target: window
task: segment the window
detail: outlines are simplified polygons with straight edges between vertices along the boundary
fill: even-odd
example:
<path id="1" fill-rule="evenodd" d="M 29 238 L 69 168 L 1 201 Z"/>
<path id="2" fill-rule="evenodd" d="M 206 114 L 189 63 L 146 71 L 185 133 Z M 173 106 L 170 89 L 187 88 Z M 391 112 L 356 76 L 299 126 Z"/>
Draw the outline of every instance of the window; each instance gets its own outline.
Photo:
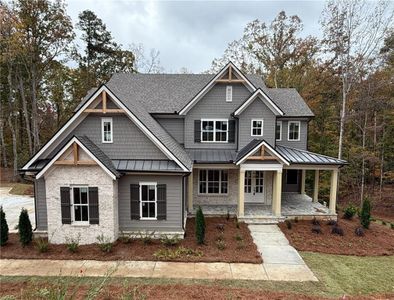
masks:
<path id="1" fill-rule="evenodd" d="M 288 140 L 291 141 L 299 141 L 300 139 L 300 121 L 289 121 L 288 126 Z"/>
<path id="2" fill-rule="evenodd" d="M 252 187 L 252 171 L 246 171 L 245 173 L 244 190 L 245 193 L 251 193 Z"/>
<path id="3" fill-rule="evenodd" d="M 105 143 L 112 143 L 113 141 L 113 131 L 112 118 L 102 118 L 102 142 Z"/>
<path id="4" fill-rule="evenodd" d="M 259 120 L 252 120 L 251 123 L 251 136 L 262 136 L 263 134 L 263 120 L 261 119 Z"/>
<path id="5" fill-rule="evenodd" d="M 276 124 L 275 133 L 276 139 L 277 141 L 281 141 L 282 139 L 282 121 L 277 121 Z"/>
<path id="6" fill-rule="evenodd" d="M 232 102 L 232 86 L 226 86 L 226 102 Z"/>
<path id="7" fill-rule="evenodd" d="M 298 184 L 298 171 L 296 170 L 287 170 L 286 183 L 289 184 Z"/>
<path id="8" fill-rule="evenodd" d="M 72 219 L 73 223 L 85 223 L 89 224 L 89 198 L 88 187 L 73 187 L 71 188 L 72 210 Z"/>
<path id="9" fill-rule="evenodd" d="M 201 141 L 204 142 L 228 142 L 228 120 L 202 120 L 201 123 Z"/>
<path id="10" fill-rule="evenodd" d="M 157 219 L 157 183 L 153 183 L 146 182 L 148 183 L 140 183 L 140 218 L 143 219 Z"/>
<path id="11" fill-rule="evenodd" d="M 200 170 L 199 175 L 199 194 L 228 194 L 228 170 Z"/>
<path id="12" fill-rule="evenodd" d="M 263 193 L 264 181 L 264 175 L 263 171 L 255 171 L 255 192 L 258 193 Z"/>

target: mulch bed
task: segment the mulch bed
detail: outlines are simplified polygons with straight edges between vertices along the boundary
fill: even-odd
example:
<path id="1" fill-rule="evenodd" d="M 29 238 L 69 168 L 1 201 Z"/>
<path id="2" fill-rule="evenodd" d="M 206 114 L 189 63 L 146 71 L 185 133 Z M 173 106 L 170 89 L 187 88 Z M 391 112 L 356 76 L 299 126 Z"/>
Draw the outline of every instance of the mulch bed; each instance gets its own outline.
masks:
<path id="1" fill-rule="evenodd" d="M 181 240 L 177 246 L 165 246 L 158 240 L 154 240 L 151 244 L 145 245 L 142 241 L 137 239 L 127 244 L 117 241 L 115 242 L 111 252 L 107 253 L 102 252 L 97 245 L 81 245 L 76 253 L 72 253 L 67 250 L 65 245 L 54 245 L 50 244 L 48 252 L 44 253 L 39 253 L 33 243 L 23 248 L 19 242 L 17 234 L 9 234 L 9 240 L 6 245 L 0 248 L 0 257 L 3 259 L 7 258 L 14 259 L 62 259 L 85 260 L 153 260 L 187 262 L 218 262 L 251 263 L 262 263 L 262 259 L 252 238 L 249 230 L 246 224 L 242 222 L 239 223 L 239 228 L 236 227 L 234 218 L 205 218 L 206 222 L 205 245 L 197 245 L 195 238 L 195 219 L 191 218 L 187 220 L 186 232 L 185 239 Z M 176 249 L 180 246 L 202 252 L 202 256 L 186 256 L 175 258 L 162 258 L 158 259 L 152 254 L 161 249 Z M 217 238 L 221 235 L 226 247 L 220 251 L 217 246 Z M 224 229 L 223 233 L 217 229 L 218 224 L 224 224 Z M 236 235 L 242 236 L 242 242 L 236 240 Z"/>
<path id="2" fill-rule="evenodd" d="M 370 256 L 377 256 L 394 255 L 394 230 L 382 225 L 371 223 L 370 228 L 364 230 L 365 235 L 361 237 L 355 234 L 356 227 L 360 227 L 359 219 L 357 218 L 350 220 L 343 219 L 338 217 L 338 225 L 344 232 L 343 236 L 331 233 L 333 225 L 328 225 L 326 221 L 320 221 L 322 233 L 318 234 L 312 232 L 312 221 L 300 221 L 296 222 L 292 221 L 292 228 L 288 229 L 286 223 L 281 223 L 279 226 L 288 239 L 291 245 L 300 251 L 307 251 L 341 255 Z"/>

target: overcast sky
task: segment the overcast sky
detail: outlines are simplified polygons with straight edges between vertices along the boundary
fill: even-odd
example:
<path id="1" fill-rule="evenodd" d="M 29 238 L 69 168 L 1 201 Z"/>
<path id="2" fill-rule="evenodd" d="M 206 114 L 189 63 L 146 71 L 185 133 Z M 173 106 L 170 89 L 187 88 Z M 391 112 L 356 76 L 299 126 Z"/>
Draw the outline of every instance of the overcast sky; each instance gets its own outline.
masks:
<path id="1" fill-rule="evenodd" d="M 160 51 L 161 64 L 167 72 L 178 72 L 183 66 L 195 74 L 209 69 L 213 58 L 221 56 L 228 43 L 241 37 L 244 28 L 247 23 L 257 18 L 268 23 L 283 9 L 288 15 L 298 15 L 304 23 L 304 36 L 309 34 L 320 36 L 319 18 L 324 5 L 324 1 L 269 1 L 257 2 L 235 1 L 231 2 L 217 1 L 182 2 L 178 1 L 155 2 L 151 1 L 141 2 L 126 0 L 67 0 L 67 10 L 75 25 L 79 13 L 86 9 L 94 11 L 105 23 L 117 42 L 122 43 L 126 47 L 133 43 L 142 43 L 146 49 L 154 48 Z"/>

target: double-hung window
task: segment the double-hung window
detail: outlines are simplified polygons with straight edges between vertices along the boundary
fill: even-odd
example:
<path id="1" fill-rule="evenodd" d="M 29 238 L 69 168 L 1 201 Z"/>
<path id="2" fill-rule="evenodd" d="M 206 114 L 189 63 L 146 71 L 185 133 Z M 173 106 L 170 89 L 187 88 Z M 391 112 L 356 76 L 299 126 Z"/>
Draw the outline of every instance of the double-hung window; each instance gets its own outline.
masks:
<path id="1" fill-rule="evenodd" d="M 288 140 L 291 141 L 299 141 L 300 139 L 300 121 L 289 121 L 288 124 Z"/>
<path id="2" fill-rule="evenodd" d="M 113 125 L 112 118 L 102 118 L 102 142 L 105 143 L 112 143 L 113 141 Z"/>
<path id="3" fill-rule="evenodd" d="M 205 170 L 201 169 L 199 172 L 199 194 L 228 194 L 228 170 Z"/>
<path id="4" fill-rule="evenodd" d="M 157 183 L 155 182 L 141 182 L 140 185 L 140 213 L 141 219 L 157 219 Z"/>
<path id="5" fill-rule="evenodd" d="M 276 124 L 275 132 L 276 140 L 277 141 L 281 141 L 282 139 L 282 121 L 277 121 Z"/>
<path id="6" fill-rule="evenodd" d="M 89 224 L 89 196 L 88 187 L 80 186 L 73 186 L 75 187 L 71 187 L 71 193 L 72 215 L 72 222 L 75 224 Z"/>
<path id="7" fill-rule="evenodd" d="M 201 141 L 204 142 L 228 142 L 228 120 L 218 120 L 204 119 L 202 120 L 201 121 Z"/>
<path id="8" fill-rule="evenodd" d="M 252 120 L 251 121 L 251 136 L 263 136 L 263 119 L 254 119 Z"/>

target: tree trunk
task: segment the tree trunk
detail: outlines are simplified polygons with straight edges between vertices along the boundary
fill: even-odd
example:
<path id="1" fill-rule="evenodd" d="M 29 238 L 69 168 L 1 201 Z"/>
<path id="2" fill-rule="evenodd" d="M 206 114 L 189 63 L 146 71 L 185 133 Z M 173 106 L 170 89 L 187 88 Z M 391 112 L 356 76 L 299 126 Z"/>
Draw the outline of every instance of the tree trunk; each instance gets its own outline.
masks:
<path id="1" fill-rule="evenodd" d="M 23 80 L 20 74 L 18 76 L 18 84 L 21 97 L 23 110 L 24 114 L 25 123 L 27 136 L 29 148 L 29 156 L 32 156 L 33 152 L 33 148 L 32 141 L 30 123 L 29 112 L 27 107 L 27 103 L 25 93 L 24 85 Z"/>
<path id="2" fill-rule="evenodd" d="M 361 184 L 360 201 L 361 205 L 360 209 L 362 206 L 364 197 L 365 181 L 365 147 L 366 141 L 367 121 L 367 112 L 365 112 L 364 121 L 364 125 L 362 129 L 362 165 L 361 180 Z"/>
<path id="3" fill-rule="evenodd" d="M 9 125 L 12 137 L 13 153 L 13 174 L 14 180 L 17 178 L 18 174 L 18 159 L 17 144 L 17 140 L 16 131 L 12 121 L 13 117 L 14 107 L 13 90 L 12 79 L 12 68 L 10 64 L 9 65 L 8 70 L 8 74 L 7 78 L 9 87 L 9 95 L 8 100 L 9 108 L 8 121 L 8 125 Z"/>
<path id="4" fill-rule="evenodd" d="M 6 149 L 4 135 L 4 125 L 6 121 L 5 122 L 4 116 L 4 112 L 1 101 L 0 102 L 0 138 L 1 148 L 3 163 L 3 167 L 7 168 L 8 164 L 7 157 Z"/>
<path id="5" fill-rule="evenodd" d="M 338 159 L 342 159 L 343 147 L 343 140 L 345 123 L 346 113 L 347 90 L 347 81 L 345 78 L 346 75 L 342 75 L 342 107 L 340 115 L 340 129 L 339 136 L 338 155 Z"/>
<path id="6" fill-rule="evenodd" d="M 384 158 L 385 140 L 385 119 L 383 114 L 382 131 L 382 135 L 381 152 L 380 171 L 380 180 L 379 184 L 380 200 L 382 200 L 383 184 L 384 166 Z"/>
<path id="7" fill-rule="evenodd" d="M 38 119 L 37 95 L 37 87 L 36 68 L 34 64 L 34 62 L 32 66 L 31 78 L 32 98 L 32 104 L 31 102 L 32 108 L 32 112 L 31 116 L 32 120 L 33 143 L 33 148 L 34 152 L 37 152 L 40 146 L 39 136 Z"/>

